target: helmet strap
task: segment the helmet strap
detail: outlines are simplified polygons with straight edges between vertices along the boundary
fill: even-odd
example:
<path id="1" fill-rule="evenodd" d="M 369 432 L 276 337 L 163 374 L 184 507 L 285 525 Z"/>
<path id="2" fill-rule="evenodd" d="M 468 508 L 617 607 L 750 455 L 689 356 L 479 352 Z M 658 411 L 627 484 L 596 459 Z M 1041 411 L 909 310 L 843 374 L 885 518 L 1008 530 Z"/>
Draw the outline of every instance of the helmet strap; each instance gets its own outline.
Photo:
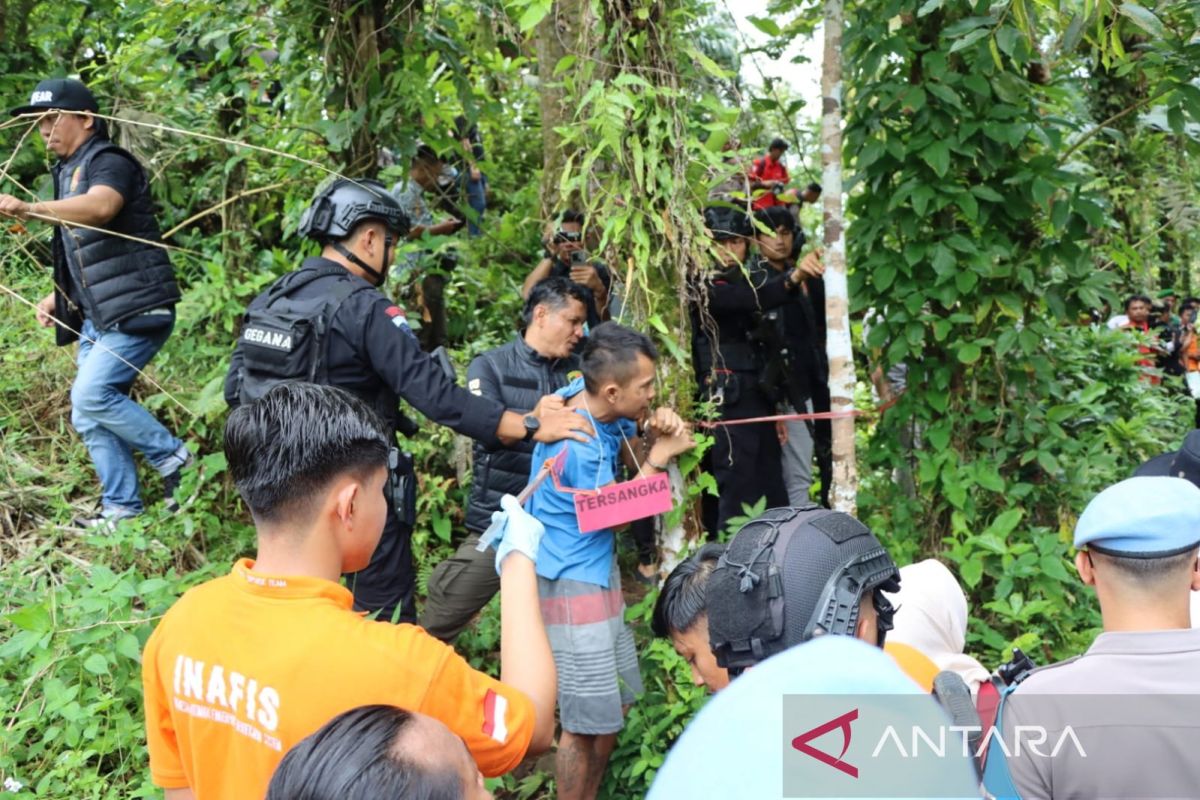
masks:
<path id="1" fill-rule="evenodd" d="M 373 278 L 372 283 L 377 287 L 382 285 L 385 277 L 386 265 L 384 265 L 384 272 L 379 271 L 369 266 L 361 259 L 356 255 L 345 247 L 341 242 L 332 242 L 331 245 L 336 252 L 369 274 Z M 385 248 L 381 261 L 386 258 L 387 245 Z"/>

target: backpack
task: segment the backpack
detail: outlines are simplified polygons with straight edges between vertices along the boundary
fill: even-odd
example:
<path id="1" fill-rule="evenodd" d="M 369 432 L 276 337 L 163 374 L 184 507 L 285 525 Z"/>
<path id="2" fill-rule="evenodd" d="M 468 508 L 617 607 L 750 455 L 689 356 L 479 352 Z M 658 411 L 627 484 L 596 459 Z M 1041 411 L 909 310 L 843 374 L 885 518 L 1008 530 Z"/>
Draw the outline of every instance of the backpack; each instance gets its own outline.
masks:
<path id="1" fill-rule="evenodd" d="M 244 404 L 258 399 L 276 384 L 287 381 L 301 381 L 320 384 L 328 383 L 328 334 L 333 318 L 344 301 L 357 292 L 371 288 L 356 281 L 341 267 L 290 273 L 277 280 L 265 293 L 266 302 L 258 307 L 251 306 L 244 316 L 240 340 L 243 362 L 239 376 L 239 402 Z M 338 278 L 328 282 L 330 288 L 318 296 L 305 299 L 292 298 L 292 294 L 302 287 L 325 277 Z"/>
<path id="2" fill-rule="evenodd" d="M 997 734 L 988 739 L 986 749 L 979 751 L 987 732 L 994 728 L 998 735 L 1003 729 L 1003 711 L 1006 699 L 1035 667 L 1032 661 L 1015 647 L 1013 659 L 1000 667 L 990 680 L 981 684 L 976 698 L 972 699 L 970 691 L 961 677 L 955 673 L 943 671 L 935 678 L 933 694 L 953 721 L 954 725 L 968 730 L 967 741 L 977 774 L 989 798 L 997 800 L 1021 800 L 1007 764 L 1007 756 Z"/>

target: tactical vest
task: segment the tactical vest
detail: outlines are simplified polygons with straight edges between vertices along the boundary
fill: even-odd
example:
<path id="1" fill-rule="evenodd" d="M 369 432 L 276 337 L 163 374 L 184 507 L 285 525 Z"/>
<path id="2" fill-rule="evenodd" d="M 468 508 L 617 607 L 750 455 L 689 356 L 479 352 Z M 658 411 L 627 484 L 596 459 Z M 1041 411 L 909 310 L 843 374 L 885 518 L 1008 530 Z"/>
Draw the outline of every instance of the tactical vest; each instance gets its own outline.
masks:
<path id="1" fill-rule="evenodd" d="M 322 269 L 291 272 L 276 280 L 265 292 L 266 303 L 252 305 L 244 316 L 240 338 L 243 361 L 239 377 L 239 401 L 244 404 L 258 399 L 276 384 L 287 381 L 301 381 L 328 385 L 328 336 L 333 319 L 342 303 L 353 294 L 372 288 L 356 281 L 340 266 Z M 328 290 L 314 297 L 303 299 L 291 297 L 298 289 L 322 278 L 330 278 Z"/>
<path id="2" fill-rule="evenodd" d="M 148 311 L 172 306 L 180 300 L 180 293 L 167 252 L 163 248 L 97 230 L 72 226 L 56 226 L 54 233 L 55 279 L 59 288 L 75 284 L 67 259 L 74 259 L 79 269 L 80 285 L 74 285 L 73 299 L 79 302 L 81 314 L 101 330 L 111 328 L 123 320 Z M 106 230 L 157 243 L 161 238 L 145 173 L 132 155 L 106 139 L 94 136 L 81 146 L 81 153 L 54 167 L 55 199 L 64 199 L 86 194 L 90 188 L 89 171 L 92 160 L 101 153 L 114 153 L 129 160 L 137 172 L 135 194 L 126 200 L 117 215 L 103 226 Z"/>

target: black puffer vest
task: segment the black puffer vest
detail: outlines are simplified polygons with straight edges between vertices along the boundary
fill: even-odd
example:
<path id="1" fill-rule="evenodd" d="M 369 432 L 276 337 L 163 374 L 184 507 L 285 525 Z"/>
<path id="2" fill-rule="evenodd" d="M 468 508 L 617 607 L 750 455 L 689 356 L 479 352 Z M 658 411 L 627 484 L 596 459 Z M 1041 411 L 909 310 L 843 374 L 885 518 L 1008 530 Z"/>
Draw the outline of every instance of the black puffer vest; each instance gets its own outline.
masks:
<path id="1" fill-rule="evenodd" d="M 54 233 L 54 267 L 56 286 L 61 289 L 70 286 L 70 296 L 79 303 L 78 311 L 100 329 L 107 329 L 126 319 L 150 310 L 172 306 L 180 300 L 180 294 L 168 254 L 163 248 L 81 227 L 56 226 Z M 54 167 L 55 200 L 84 195 L 89 189 L 89 165 L 99 153 L 112 152 L 128 159 L 137 176 L 135 196 L 126 200 L 118 214 L 103 227 L 114 232 L 154 242 L 161 238 L 145 173 L 134 157 L 105 138 L 93 136 L 70 158 Z M 77 257 L 83 284 L 75 286 L 68 263 L 68 257 Z M 58 344 L 66 344 L 78 337 L 59 327 Z M 65 312 L 63 297 L 56 306 Z"/>
<path id="2" fill-rule="evenodd" d="M 492 379 L 500 388 L 500 402 L 508 409 L 518 411 L 532 410 L 543 396 L 552 393 L 569 382 L 568 373 L 579 368 L 575 356 L 563 359 L 548 359 L 541 356 L 519 336 L 512 342 L 484 353 L 476 359 L 492 372 Z M 490 451 L 477 441 L 474 445 L 474 475 L 466 515 L 466 526 L 470 531 L 481 532 L 490 525 L 492 512 L 498 509 L 501 496 L 506 493 L 517 495 L 530 479 L 533 442 L 519 442 L 510 447 Z"/>

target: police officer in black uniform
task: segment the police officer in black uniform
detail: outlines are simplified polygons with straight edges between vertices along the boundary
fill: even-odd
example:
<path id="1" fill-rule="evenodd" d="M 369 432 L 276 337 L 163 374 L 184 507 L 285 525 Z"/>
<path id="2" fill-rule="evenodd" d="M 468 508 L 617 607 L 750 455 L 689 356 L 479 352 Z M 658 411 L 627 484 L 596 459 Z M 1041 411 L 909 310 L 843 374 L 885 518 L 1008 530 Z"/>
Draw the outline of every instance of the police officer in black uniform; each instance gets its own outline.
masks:
<path id="1" fill-rule="evenodd" d="M 456 385 L 432 357 L 422 351 L 402 312 L 381 291 L 398 242 L 404 237 L 409 224 L 395 199 L 380 182 L 370 180 L 337 179 L 320 189 L 300 222 L 299 233 L 322 244 L 322 255 L 305 259 L 300 268 L 280 278 L 250 304 L 225 382 L 225 399 L 232 406 L 254 399 L 280 380 L 299 379 L 336 386 L 351 391 L 372 405 L 398 432 L 403 424 L 397 401 L 402 398 L 432 420 L 492 446 L 524 440 L 553 441 L 569 437 L 584 441 L 593 432 L 584 419 L 549 398 L 527 415 L 505 410 L 499 402 L 471 394 Z M 397 450 L 388 502 L 390 512 L 379 544 L 367 569 L 347 576 L 358 609 L 379 612 L 379 618 L 415 622 L 414 585 L 411 539 L 415 510 L 411 466 Z"/>
<path id="2" fill-rule="evenodd" d="M 773 206 L 755 212 L 757 258 L 751 272 L 759 271 L 767 275 L 784 273 L 799 268 L 806 278 L 793 302 L 762 312 L 760 325 L 755 333 L 766 361 L 765 372 L 760 382 L 770 398 L 798 413 L 816 410 L 828 392 L 828 370 L 823 338 L 823 293 L 819 312 L 812 302 L 811 285 L 820 283 L 824 268 L 820 260 L 820 250 L 814 250 L 801 259 L 795 243 L 805 241 L 791 214 L 785 206 Z M 811 483 L 814 443 L 822 438 L 816 421 L 789 421 L 786 426 L 788 438 L 784 454 L 785 485 L 792 505 L 806 504 Z M 827 469 L 824 448 L 817 446 L 817 460 L 821 468 L 822 505 L 827 506 L 831 474 Z"/>
<path id="3" fill-rule="evenodd" d="M 709 273 L 696 280 L 690 306 L 693 364 L 703 398 L 715 403 L 721 422 L 775 414 L 775 404 L 762 385 L 767 360 L 754 334 L 761 322 L 761 313 L 796 301 L 804 275 L 798 268 L 778 275 L 761 269 L 745 270 L 753 230 L 749 218 L 737 208 L 716 205 L 705 210 L 705 223 L 716 242 L 720 260 Z M 715 444 L 711 451 L 711 466 L 720 494 L 715 508 L 705 508 L 705 526 L 713 537 L 733 518 L 743 515 L 742 504 L 753 504 L 766 496 L 768 508 L 788 504 L 782 473 L 781 447 L 774 423 L 767 422 L 721 426 L 715 429 Z"/>

